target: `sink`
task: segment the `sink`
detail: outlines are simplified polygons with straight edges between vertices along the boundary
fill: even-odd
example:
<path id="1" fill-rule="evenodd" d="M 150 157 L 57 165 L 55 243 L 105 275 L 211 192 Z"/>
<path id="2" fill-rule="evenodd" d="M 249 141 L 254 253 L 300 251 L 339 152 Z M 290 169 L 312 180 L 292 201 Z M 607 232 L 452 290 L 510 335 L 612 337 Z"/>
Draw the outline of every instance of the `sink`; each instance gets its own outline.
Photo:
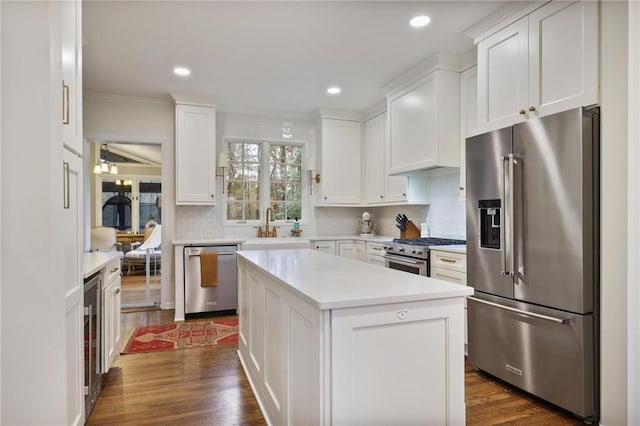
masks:
<path id="1" fill-rule="evenodd" d="M 246 250 L 280 249 L 307 248 L 311 248 L 311 244 L 310 240 L 302 239 L 298 237 L 288 237 L 253 238 L 245 240 L 242 244 L 241 249 Z"/>

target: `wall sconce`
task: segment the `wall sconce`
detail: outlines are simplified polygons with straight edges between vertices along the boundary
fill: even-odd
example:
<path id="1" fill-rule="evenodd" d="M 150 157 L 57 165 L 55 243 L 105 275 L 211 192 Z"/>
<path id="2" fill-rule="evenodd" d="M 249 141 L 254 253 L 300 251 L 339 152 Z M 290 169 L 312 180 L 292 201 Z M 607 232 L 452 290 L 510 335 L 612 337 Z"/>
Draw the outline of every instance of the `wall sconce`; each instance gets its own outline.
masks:
<path id="1" fill-rule="evenodd" d="M 309 157 L 307 161 L 307 169 L 309 176 L 309 192 L 311 196 L 312 194 L 312 189 L 313 181 L 315 181 L 318 185 L 320 182 L 320 174 L 315 174 L 315 177 L 314 175 L 314 171 L 316 171 L 316 165 L 315 160 L 313 157 Z"/>
<path id="2" fill-rule="evenodd" d="M 216 177 L 221 177 L 222 179 L 222 192 L 224 195 L 225 191 L 225 169 L 228 168 L 228 158 L 226 153 L 220 153 L 218 157 L 217 167 L 220 169 L 220 173 L 216 173 Z"/>

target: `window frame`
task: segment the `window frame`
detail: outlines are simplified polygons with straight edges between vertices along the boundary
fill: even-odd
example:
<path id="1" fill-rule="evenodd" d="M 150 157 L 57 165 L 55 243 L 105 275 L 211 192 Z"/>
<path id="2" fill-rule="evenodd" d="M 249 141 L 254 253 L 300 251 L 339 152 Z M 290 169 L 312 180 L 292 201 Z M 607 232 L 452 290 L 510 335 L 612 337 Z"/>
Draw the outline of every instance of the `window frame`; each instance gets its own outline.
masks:
<path id="1" fill-rule="evenodd" d="M 246 137 L 226 136 L 222 138 L 223 142 L 222 148 L 219 152 L 228 154 L 228 143 L 250 143 L 259 145 L 260 177 L 259 183 L 260 187 L 260 197 L 258 201 L 259 209 L 259 219 L 255 220 L 231 220 L 227 218 L 227 208 L 228 202 L 227 195 L 228 181 L 227 170 L 225 170 L 224 182 L 225 194 L 220 193 L 221 197 L 221 215 L 222 225 L 226 227 L 255 227 L 264 225 L 266 209 L 271 206 L 270 191 L 270 161 L 269 150 L 272 145 L 285 145 L 298 146 L 302 148 L 301 157 L 301 217 L 298 222 L 302 225 L 307 225 L 309 222 L 309 194 L 308 196 L 309 183 L 307 178 L 308 172 L 305 159 L 308 158 L 308 142 L 299 140 L 286 140 L 270 138 L 256 138 Z M 284 219 L 271 221 L 270 225 L 282 226 L 291 225 L 296 221 Z"/>

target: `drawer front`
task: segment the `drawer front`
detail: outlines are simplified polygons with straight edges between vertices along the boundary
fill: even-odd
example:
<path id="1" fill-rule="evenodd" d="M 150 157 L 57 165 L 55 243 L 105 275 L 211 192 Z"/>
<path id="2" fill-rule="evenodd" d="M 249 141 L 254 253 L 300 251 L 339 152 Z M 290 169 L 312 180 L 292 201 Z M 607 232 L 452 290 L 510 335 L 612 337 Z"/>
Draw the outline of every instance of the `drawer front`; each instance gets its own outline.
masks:
<path id="1" fill-rule="evenodd" d="M 468 360 L 474 366 L 582 417 L 594 416 L 596 404 L 595 386 L 594 333 L 593 315 L 577 315 L 547 309 L 538 313 L 567 320 L 563 324 L 504 309 L 499 306 L 522 309 L 524 305 L 486 296 L 476 296 L 468 299 Z M 495 305 L 488 305 L 482 300 L 492 301 Z"/>
<path id="2" fill-rule="evenodd" d="M 373 255 L 383 256 L 384 254 L 384 244 L 380 243 L 368 242 L 366 243 L 367 249 L 367 253 Z"/>
<path id="3" fill-rule="evenodd" d="M 432 265 L 429 277 L 439 279 L 445 281 L 452 282 L 457 284 L 466 285 L 466 273 L 454 270 L 446 269 L 439 267 L 433 267 Z"/>
<path id="4" fill-rule="evenodd" d="M 121 263 L 119 257 L 106 264 L 105 270 L 105 285 L 112 282 L 116 278 L 121 275 Z"/>
<path id="5" fill-rule="evenodd" d="M 466 254 L 449 252 L 434 250 L 430 250 L 431 262 L 431 267 L 437 267 L 447 269 L 454 271 L 466 272 Z"/>

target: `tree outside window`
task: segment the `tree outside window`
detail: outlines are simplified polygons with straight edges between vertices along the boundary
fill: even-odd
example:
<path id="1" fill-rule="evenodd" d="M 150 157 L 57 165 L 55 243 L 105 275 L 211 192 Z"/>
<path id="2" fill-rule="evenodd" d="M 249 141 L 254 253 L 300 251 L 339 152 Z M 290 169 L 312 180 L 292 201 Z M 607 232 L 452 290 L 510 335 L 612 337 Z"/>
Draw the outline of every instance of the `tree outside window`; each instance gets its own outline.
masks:
<path id="1" fill-rule="evenodd" d="M 274 220 L 280 221 L 302 219 L 303 177 L 302 162 L 303 146 L 299 144 L 289 144 L 283 143 L 234 141 L 227 143 L 228 160 L 229 164 L 227 179 L 227 220 L 240 222 L 260 219 L 261 213 L 268 207 L 272 207 Z"/>

